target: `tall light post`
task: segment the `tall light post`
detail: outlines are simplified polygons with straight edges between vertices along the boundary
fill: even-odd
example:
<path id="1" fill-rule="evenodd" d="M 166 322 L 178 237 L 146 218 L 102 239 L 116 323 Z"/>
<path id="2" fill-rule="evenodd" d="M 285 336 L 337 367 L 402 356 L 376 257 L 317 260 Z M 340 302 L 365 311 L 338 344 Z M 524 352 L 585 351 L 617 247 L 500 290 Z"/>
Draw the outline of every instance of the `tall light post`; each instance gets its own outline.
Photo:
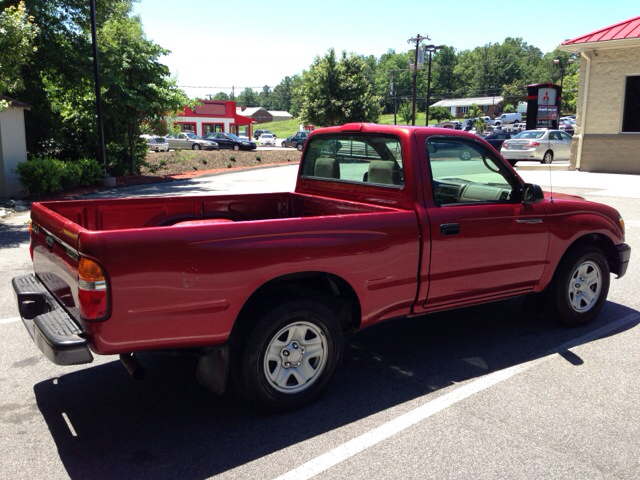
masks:
<path id="1" fill-rule="evenodd" d="M 445 47 L 444 46 L 426 45 L 424 48 L 428 55 L 428 65 L 427 88 L 426 111 L 426 116 L 425 125 L 428 126 L 429 124 L 429 110 L 430 106 L 431 84 L 431 72 L 432 58 L 432 54 Z"/>
<path id="2" fill-rule="evenodd" d="M 99 140 L 98 151 L 99 162 L 102 166 L 104 172 L 106 175 L 106 164 L 105 145 L 103 123 L 102 115 L 101 94 L 98 57 L 98 52 L 96 34 L 96 15 L 95 0 L 90 0 L 90 15 L 92 39 L 93 69 L 94 67 L 94 83 L 96 99 L 97 127 Z"/>
<path id="3" fill-rule="evenodd" d="M 559 67 L 560 72 L 561 76 L 560 81 L 560 100 L 558 104 L 558 120 L 561 116 L 561 104 L 563 97 L 563 82 L 567 67 L 575 62 L 575 60 L 573 57 L 569 57 L 564 63 L 561 58 L 553 59 L 553 63 Z"/>

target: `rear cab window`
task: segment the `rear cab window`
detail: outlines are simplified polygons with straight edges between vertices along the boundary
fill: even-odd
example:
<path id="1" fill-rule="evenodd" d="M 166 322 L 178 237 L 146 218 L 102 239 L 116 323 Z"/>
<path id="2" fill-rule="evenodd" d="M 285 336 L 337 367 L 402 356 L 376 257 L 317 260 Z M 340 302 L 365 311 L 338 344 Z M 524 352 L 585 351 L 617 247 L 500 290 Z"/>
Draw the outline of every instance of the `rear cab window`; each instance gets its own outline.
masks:
<path id="1" fill-rule="evenodd" d="M 307 178 L 372 185 L 400 189 L 404 186 L 404 177 L 403 154 L 400 140 L 392 136 L 373 134 L 351 136 L 347 134 L 332 134 L 311 137 L 307 142 L 305 154 L 302 160 L 301 175 Z"/>

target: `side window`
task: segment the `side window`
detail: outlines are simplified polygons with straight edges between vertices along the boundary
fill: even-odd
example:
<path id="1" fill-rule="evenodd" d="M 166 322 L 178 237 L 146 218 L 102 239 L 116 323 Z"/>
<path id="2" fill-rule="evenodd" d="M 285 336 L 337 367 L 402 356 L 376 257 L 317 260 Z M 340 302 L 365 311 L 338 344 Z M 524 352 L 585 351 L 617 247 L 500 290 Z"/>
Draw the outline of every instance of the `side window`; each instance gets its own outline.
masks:
<path id="1" fill-rule="evenodd" d="M 433 197 L 436 204 L 440 205 L 486 203 L 509 203 L 517 201 L 518 197 L 519 182 L 500 160 L 495 157 L 481 145 L 468 140 L 452 137 L 431 137 L 425 142 L 432 175 L 432 185 Z"/>
<path id="2" fill-rule="evenodd" d="M 563 141 L 571 142 L 572 138 L 570 135 L 565 132 L 560 132 L 561 137 Z"/>
<path id="3" fill-rule="evenodd" d="M 309 178 L 324 179 L 398 188 L 404 186 L 402 151 L 400 141 L 394 137 L 371 134 L 358 136 L 338 135 L 319 135 L 307 141 L 307 145 L 302 163 L 302 175 Z"/>

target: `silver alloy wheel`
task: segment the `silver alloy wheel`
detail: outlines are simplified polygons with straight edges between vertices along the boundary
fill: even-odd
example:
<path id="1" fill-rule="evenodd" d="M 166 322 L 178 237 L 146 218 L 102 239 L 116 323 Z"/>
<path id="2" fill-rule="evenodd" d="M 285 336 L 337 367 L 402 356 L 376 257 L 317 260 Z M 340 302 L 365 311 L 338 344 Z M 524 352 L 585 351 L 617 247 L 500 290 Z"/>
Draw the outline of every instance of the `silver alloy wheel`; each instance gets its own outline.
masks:
<path id="1" fill-rule="evenodd" d="M 263 363 L 265 376 L 271 387 L 280 392 L 291 394 L 303 391 L 310 387 L 320 376 L 327 362 L 328 354 L 328 346 L 327 339 L 323 331 L 316 324 L 302 321 L 290 324 L 281 329 L 271 340 L 266 350 Z"/>
<path id="2" fill-rule="evenodd" d="M 551 164 L 553 160 L 553 152 L 549 151 L 548 151 L 544 154 L 542 163 L 547 164 Z"/>
<path id="3" fill-rule="evenodd" d="M 596 262 L 588 260 L 577 266 L 577 267 L 571 276 L 568 291 L 569 302 L 573 310 L 578 313 L 583 313 L 588 311 L 596 305 L 602 291 L 603 279 L 602 271 Z"/>

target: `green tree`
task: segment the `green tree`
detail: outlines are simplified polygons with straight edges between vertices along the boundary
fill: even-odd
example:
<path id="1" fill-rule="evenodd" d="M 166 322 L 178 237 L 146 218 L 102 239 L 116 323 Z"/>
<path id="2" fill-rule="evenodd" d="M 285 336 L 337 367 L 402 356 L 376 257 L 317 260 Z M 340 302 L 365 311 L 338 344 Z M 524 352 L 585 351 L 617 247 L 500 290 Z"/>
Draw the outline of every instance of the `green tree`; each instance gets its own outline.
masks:
<path id="1" fill-rule="evenodd" d="M 398 115 L 403 122 L 408 126 L 412 121 L 413 117 L 412 102 L 403 102 L 398 108 Z"/>
<path id="2" fill-rule="evenodd" d="M 301 90 L 302 94 L 302 102 L 300 115 L 305 122 L 323 126 L 339 125 L 345 123 L 362 121 L 366 122 L 378 120 L 380 113 L 379 99 L 374 93 L 369 75 L 371 73 L 363 57 L 343 52 L 341 59 L 337 60 L 334 49 L 330 49 L 324 57 L 317 57 L 308 72 L 303 73 Z"/>
<path id="3" fill-rule="evenodd" d="M 445 107 L 438 106 L 436 107 L 430 107 L 429 112 L 429 117 L 434 120 L 438 123 L 447 120 L 452 120 L 454 117 L 449 109 Z M 411 121 L 411 116 L 408 120 Z"/>
<path id="4" fill-rule="evenodd" d="M 245 107 L 254 107 L 259 106 L 259 100 L 258 96 L 254 90 L 250 87 L 246 87 L 235 99 L 237 105 Z"/>
<path id="5" fill-rule="evenodd" d="M 224 92 L 219 92 L 214 95 L 213 96 L 209 95 L 209 99 L 214 100 L 220 100 L 227 101 L 231 100 L 230 95 Z"/>
<path id="6" fill-rule="evenodd" d="M 98 143 L 89 8 L 88 2 L 81 0 L 29 0 L 26 11 L 40 28 L 33 60 L 24 66 L 21 71 L 25 87 L 23 100 L 33 106 L 26 119 L 28 151 L 36 155 L 52 154 L 65 159 L 96 158 Z M 129 170 L 144 159 L 145 150 L 138 138 L 141 124 L 151 121 L 176 110 L 188 101 L 186 95 L 176 87 L 168 68 L 158 60 L 169 52 L 145 38 L 140 19 L 132 14 L 132 0 L 104 0 L 96 3 L 96 20 L 102 90 L 104 128 L 108 167 L 114 174 Z M 0 5 L 5 6 L 17 2 L 5 1 Z"/>
<path id="7" fill-rule="evenodd" d="M 10 94 L 18 92 L 24 88 L 21 70 L 29 61 L 36 48 L 34 43 L 38 30 L 33 17 L 27 14 L 24 3 L 22 1 L 15 5 L 9 6 L 0 11 L 0 94 Z"/>

